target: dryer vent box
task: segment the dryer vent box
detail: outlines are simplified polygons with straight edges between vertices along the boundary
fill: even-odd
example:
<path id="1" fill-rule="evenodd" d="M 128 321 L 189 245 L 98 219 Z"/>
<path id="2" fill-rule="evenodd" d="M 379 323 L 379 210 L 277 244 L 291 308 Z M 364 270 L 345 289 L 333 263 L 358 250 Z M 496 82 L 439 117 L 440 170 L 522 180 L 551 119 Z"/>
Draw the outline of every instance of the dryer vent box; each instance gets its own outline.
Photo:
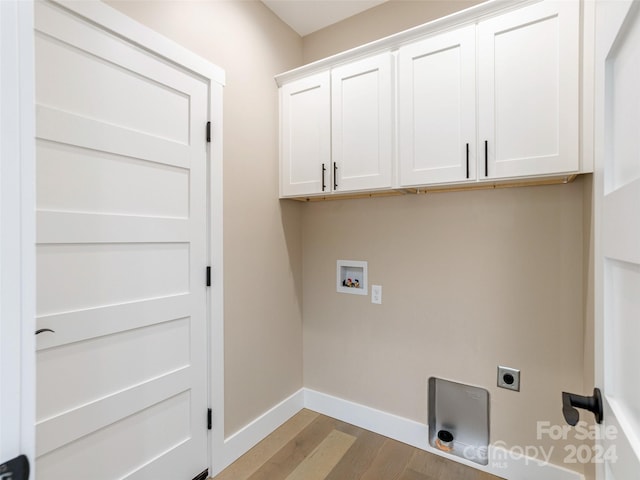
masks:
<path id="1" fill-rule="evenodd" d="M 488 465 L 489 423 L 489 394 L 487 390 L 481 388 L 432 377 L 428 383 L 428 410 L 429 444 L 436 449 L 482 465 Z"/>

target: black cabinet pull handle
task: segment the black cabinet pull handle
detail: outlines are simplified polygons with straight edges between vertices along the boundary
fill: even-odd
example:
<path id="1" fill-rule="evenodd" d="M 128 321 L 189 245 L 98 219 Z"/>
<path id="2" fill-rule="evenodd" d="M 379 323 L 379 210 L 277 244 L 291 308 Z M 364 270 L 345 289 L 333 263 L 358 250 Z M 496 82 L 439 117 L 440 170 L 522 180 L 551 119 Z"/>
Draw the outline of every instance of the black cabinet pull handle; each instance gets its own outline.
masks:
<path id="1" fill-rule="evenodd" d="M 55 331 L 51 329 L 47 328 L 43 328 L 35 331 L 35 335 L 37 335 L 44 332 L 48 332 L 55 333 Z"/>
<path id="2" fill-rule="evenodd" d="M 485 140 L 484 151 L 485 149 L 485 177 L 489 176 L 488 175 L 488 142 L 489 141 Z"/>
<path id="3" fill-rule="evenodd" d="M 469 143 L 466 143 L 466 177 L 468 180 L 470 175 L 469 170 Z"/>
<path id="4" fill-rule="evenodd" d="M 337 179 L 337 168 L 338 170 L 337 163 L 335 162 L 333 162 L 333 180 L 334 184 L 333 186 L 334 190 L 337 190 L 338 186 Z"/>
<path id="5" fill-rule="evenodd" d="M 326 190 L 325 177 L 326 168 L 324 162 L 322 165 L 322 190 L 323 192 Z"/>

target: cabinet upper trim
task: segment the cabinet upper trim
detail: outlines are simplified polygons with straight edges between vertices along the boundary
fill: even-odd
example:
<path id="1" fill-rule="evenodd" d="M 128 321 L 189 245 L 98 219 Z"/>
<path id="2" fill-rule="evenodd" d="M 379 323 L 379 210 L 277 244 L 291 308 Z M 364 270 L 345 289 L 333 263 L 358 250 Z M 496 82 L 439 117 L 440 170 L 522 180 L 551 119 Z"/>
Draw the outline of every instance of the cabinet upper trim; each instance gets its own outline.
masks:
<path id="1" fill-rule="evenodd" d="M 315 72 L 337 66 L 342 63 L 350 62 L 358 58 L 388 50 L 396 49 L 405 44 L 433 34 L 440 33 L 451 28 L 458 28 L 467 24 L 475 23 L 485 18 L 519 8 L 527 4 L 537 3 L 542 0 L 490 0 L 486 2 L 424 24 L 331 56 L 280 74 L 275 76 L 275 80 L 278 86 L 282 85 Z"/>

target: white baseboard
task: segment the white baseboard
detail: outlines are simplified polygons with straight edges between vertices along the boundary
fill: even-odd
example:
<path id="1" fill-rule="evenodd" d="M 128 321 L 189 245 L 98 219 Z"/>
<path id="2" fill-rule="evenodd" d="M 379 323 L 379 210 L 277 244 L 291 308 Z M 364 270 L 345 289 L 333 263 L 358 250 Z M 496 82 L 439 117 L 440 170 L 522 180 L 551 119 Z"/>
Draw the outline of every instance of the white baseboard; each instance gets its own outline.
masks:
<path id="1" fill-rule="evenodd" d="M 448 454 L 432 447 L 428 443 L 428 429 L 427 425 L 376 409 L 309 389 L 303 388 L 280 403 L 225 440 L 222 457 L 224 461 L 218 465 L 212 475 L 216 475 L 280 426 L 303 408 L 311 410 L 374 432 L 432 453 L 492 474 L 507 480 L 584 480 L 584 476 L 576 472 L 526 456 L 512 454 L 502 447 L 489 446 L 489 465 L 483 466 L 472 461 Z"/>
<path id="2" fill-rule="evenodd" d="M 304 407 L 304 391 L 301 389 L 266 412 L 241 429 L 224 440 L 222 462 L 215 465 L 215 471 L 212 472 L 212 476 L 215 476 L 245 453 L 297 413 Z"/>
<path id="3" fill-rule="evenodd" d="M 304 389 L 304 406 L 311 410 L 357 426 L 421 449 L 425 447 L 428 429 L 426 425 L 395 415 L 309 389 Z"/>
<path id="4" fill-rule="evenodd" d="M 515 455 L 503 448 L 489 446 L 489 465 L 483 466 L 472 461 L 448 454 L 430 446 L 428 442 L 428 429 L 427 425 L 392 414 L 309 389 L 304 389 L 304 406 L 309 409 L 385 436 L 472 467 L 509 480 L 584 480 L 584 476 L 578 473 L 556 465 L 545 463 L 533 458 Z"/>

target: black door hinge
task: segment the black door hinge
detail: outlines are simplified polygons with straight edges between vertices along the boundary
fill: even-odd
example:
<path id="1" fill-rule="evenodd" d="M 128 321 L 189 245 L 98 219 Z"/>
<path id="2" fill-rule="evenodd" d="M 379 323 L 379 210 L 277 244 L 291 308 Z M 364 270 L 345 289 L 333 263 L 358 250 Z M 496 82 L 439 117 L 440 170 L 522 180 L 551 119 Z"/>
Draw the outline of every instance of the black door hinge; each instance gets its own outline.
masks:
<path id="1" fill-rule="evenodd" d="M 211 266 L 207 266 L 206 269 L 206 286 L 209 287 L 211 286 Z"/>
<path id="2" fill-rule="evenodd" d="M 209 120 L 206 125 L 206 139 L 207 143 L 210 143 L 211 141 L 211 123 Z"/>
<path id="3" fill-rule="evenodd" d="M 212 410 L 210 407 L 207 411 L 207 428 L 208 430 L 212 430 Z"/>
<path id="4" fill-rule="evenodd" d="M 209 474 L 208 468 L 192 479 L 193 480 L 205 480 L 208 478 Z"/>

